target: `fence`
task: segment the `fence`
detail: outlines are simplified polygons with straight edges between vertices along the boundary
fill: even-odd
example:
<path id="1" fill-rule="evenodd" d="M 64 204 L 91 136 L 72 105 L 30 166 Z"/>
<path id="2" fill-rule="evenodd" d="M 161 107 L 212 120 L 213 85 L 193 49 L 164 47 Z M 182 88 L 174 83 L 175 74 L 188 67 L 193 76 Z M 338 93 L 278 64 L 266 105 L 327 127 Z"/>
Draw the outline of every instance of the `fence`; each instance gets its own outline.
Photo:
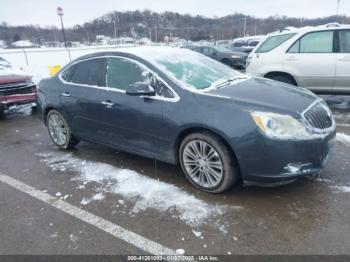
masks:
<path id="1" fill-rule="evenodd" d="M 38 48 L 16 49 L 6 49 L 0 50 L 0 56 L 10 62 L 14 67 L 22 69 L 34 75 L 36 79 L 38 79 L 49 76 L 49 66 L 57 66 L 55 65 L 63 66 L 76 58 L 80 57 L 80 56 L 99 51 L 105 51 L 118 48 L 125 47 L 129 47 L 133 45 L 120 45 L 118 46 L 98 46 L 79 48 Z"/>

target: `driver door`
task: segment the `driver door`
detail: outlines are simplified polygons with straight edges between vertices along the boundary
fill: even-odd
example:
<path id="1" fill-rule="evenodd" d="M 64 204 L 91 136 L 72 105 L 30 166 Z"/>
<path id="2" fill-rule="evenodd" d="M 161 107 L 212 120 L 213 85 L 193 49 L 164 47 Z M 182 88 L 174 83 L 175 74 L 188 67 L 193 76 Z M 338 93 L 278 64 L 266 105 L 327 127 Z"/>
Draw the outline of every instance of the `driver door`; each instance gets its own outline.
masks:
<path id="1" fill-rule="evenodd" d="M 102 136 L 106 144 L 110 144 L 129 151 L 148 156 L 155 156 L 159 154 L 160 145 L 163 135 L 163 120 L 162 111 L 163 101 L 154 97 L 131 96 L 126 94 L 127 87 L 137 82 L 148 82 L 149 72 L 137 62 L 131 59 L 122 57 L 108 57 L 107 62 L 106 89 L 101 92 L 101 107 L 100 120 L 103 125 L 103 132 Z"/>

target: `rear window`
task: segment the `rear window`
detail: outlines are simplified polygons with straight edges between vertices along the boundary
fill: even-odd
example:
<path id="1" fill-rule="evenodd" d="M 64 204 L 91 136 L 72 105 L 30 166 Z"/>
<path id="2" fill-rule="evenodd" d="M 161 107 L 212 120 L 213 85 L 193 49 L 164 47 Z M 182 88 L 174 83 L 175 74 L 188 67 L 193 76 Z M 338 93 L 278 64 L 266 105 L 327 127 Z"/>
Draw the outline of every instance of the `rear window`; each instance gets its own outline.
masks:
<path id="1" fill-rule="evenodd" d="M 268 38 L 260 45 L 256 51 L 256 53 L 265 53 L 270 51 L 276 48 L 291 38 L 297 34 L 294 33 L 289 33 L 291 34 L 287 34 L 272 36 Z"/>
<path id="2" fill-rule="evenodd" d="M 67 69 L 61 74 L 62 79 L 68 82 L 84 85 L 97 86 L 105 86 L 105 77 L 102 76 L 106 74 L 105 73 L 106 63 L 105 58 L 95 58 L 79 62 L 71 66 Z"/>

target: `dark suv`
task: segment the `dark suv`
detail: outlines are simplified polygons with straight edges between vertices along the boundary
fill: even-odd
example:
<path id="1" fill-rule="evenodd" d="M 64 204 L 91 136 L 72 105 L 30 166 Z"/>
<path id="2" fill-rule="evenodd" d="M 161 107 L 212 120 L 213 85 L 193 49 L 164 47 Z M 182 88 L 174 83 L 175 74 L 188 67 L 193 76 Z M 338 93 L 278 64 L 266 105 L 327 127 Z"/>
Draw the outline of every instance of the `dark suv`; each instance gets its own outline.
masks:
<path id="1" fill-rule="evenodd" d="M 240 52 L 236 52 L 229 50 L 229 49 L 222 46 L 188 46 L 190 47 L 185 47 L 193 51 L 198 52 L 212 58 L 225 64 L 236 69 L 240 70 L 245 68 L 246 60 L 248 55 L 246 53 Z"/>

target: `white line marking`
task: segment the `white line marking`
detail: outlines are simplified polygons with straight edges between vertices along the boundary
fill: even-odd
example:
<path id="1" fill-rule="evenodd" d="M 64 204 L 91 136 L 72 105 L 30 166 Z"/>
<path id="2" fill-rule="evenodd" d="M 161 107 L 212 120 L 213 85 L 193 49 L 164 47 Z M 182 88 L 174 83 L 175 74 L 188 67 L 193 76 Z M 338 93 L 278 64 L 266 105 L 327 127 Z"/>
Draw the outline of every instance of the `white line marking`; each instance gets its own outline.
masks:
<path id="1" fill-rule="evenodd" d="M 62 211 L 101 230 L 138 248 L 150 254 L 159 255 L 176 255 L 176 251 L 155 242 L 113 223 L 93 214 L 83 210 L 65 201 L 59 199 L 32 187 L 8 176 L 4 174 L 0 173 L 0 181 L 37 199 L 48 204 L 53 207 Z"/>

